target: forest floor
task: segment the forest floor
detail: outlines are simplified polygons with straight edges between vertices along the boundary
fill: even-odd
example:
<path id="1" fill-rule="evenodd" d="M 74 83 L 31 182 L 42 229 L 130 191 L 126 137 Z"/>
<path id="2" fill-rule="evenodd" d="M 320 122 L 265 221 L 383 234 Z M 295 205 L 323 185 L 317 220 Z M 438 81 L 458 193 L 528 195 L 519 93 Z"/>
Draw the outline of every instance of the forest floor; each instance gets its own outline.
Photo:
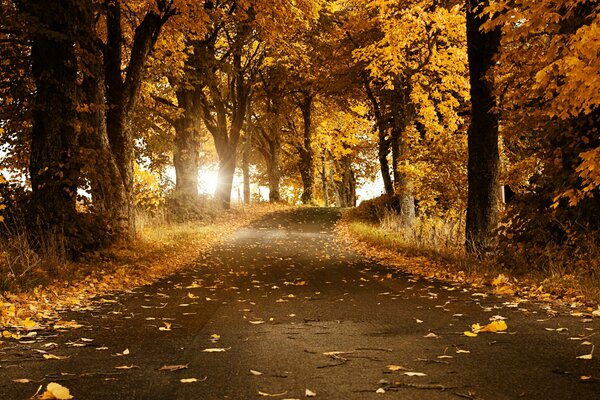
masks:
<path id="1" fill-rule="evenodd" d="M 356 253 L 350 244 L 335 234 L 334 228 L 340 213 L 331 209 L 305 208 L 273 212 L 241 229 L 178 272 L 145 286 L 105 294 L 77 311 L 61 311 L 62 321 L 76 321 L 50 327 L 29 326 L 30 337 L 4 339 L 0 346 L 0 399 L 27 399 L 46 390 L 51 382 L 68 388 L 75 399 L 251 399 L 267 398 L 296 399 L 311 397 L 330 399 L 402 398 L 407 399 L 597 399 L 600 392 L 600 360 L 594 352 L 600 329 L 600 319 L 556 302 L 518 298 L 511 294 L 498 295 L 494 289 L 421 277 Z M 61 398 L 60 387 L 51 384 L 52 391 Z M 423 260 L 407 258 L 406 263 L 419 263 Z"/>

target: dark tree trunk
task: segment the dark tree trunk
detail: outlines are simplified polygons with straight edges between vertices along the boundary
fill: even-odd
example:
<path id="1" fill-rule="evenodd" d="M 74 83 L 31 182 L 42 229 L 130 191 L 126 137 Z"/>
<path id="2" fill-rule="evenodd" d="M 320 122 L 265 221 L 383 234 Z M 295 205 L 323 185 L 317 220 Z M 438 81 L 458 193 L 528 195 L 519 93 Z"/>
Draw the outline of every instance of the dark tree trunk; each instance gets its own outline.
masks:
<path id="1" fill-rule="evenodd" d="M 481 26 L 487 19 L 478 15 L 487 4 L 487 1 L 468 0 L 467 5 L 467 41 L 470 75 L 472 118 L 468 133 L 468 198 L 466 228 L 466 247 L 467 251 L 481 255 L 493 244 L 493 233 L 497 226 L 498 218 L 499 164 L 498 137 L 498 115 L 495 110 L 496 104 L 496 99 L 493 93 L 493 84 L 487 75 L 494 64 L 494 57 L 498 52 L 501 35 L 499 30 L 488 32 L 481 32 Z"/>
<path id="2" fill-rule="evenodd" d="M 107 232 L 111 235 L 105 240 L 117 240 L 130 235 L 131 227 L 129 200 L 121 175 L 109 142 L 106 124 L 105 104 L 106 100 L 105 89 L 105 81 L 99 78 L 106 76 L 102 50 L 99 44 L 93 7 L 91 0 L 83 15 L 84 33 L 80 35 L 80 42 L 83 64 L 83 70 L 87 72 L 83 76 L 81 88 L 81 102 L 87 111 L 81 115 L 82 126 L 81 135 L 82 156 L 86 166 L 84 170 L 86 173 L 85 177 L 90 182 L 94 211 L 102 219 Z"/>
<path id="3" fill-rule="evenodd" d="M 394 195 L 394 187 L 389 167 L 388 156 L 390 152 L 391 142 L 387 132 L 388 131 L 381 108 L 380 102 L 375 95 L 372 88 L 369 79 L 365 75 L 364 80 L 364 86 L 366 94 L 372 105 L 378 134 L 378 157 L 380 166 L 380 170 L 384 184 L 384 190 L 387 195 Z"/>
<path id="4" fill-rule="evenodd" d="M 176 134 L 173 160 L 176 173 L 176 184 L 175 191 L 177 195 L 193 199 L 198 196 L 198 181 L 199 159 L 200 144 L 198 131 L 200 122 L 200 95 L 194 90 L 182 88 L 176 91 L 179 108 L 183 108 L 183 113 L 175 122 L 174 126 Z"/>
<path id="5" fill-rule="evenodd" d="M 309 204 L 314 201 L 314 156 L 312 146 L 312 118 L 313 98 L 311 95 L 304 93 L 302 101 L 300 103 L 300 107 L 303 119 L 303 144 L 299 149 L 300 161 L 299 168 L 303 185 L 303 192 L 301 196 L 301 199 L 304 204 Z"/>
<path id="6" fill-rule="evenodd" d="M 110 145 L 121 175 L 127 197 L 126 209 L 124 214 L 128 215 L 129 226 L 122 234 L 126 239 L 135 236 L 135 227 L 133 199 L 133 181 L 134 139 L 130 124 L 130 116 L 135 106 L 139 90 L 143 80 L 143 73 L 146 62 L 159 36 L 162 27 L 175 11 L 168 8 L 167 3 L 159 2 L 160 15 L 153 11 L 148 11 L 139 25 L 135 29 L 129 60 L 123 81 L 121 66 L 123 62 L 122 57 L 123 35 L 121 28 L 120 0 L 108 0 L 107 5 L 107 40 L 105 62 L 105 74 L 107 109 L 106 116 L 106 123 Z"/>
<path id="7" fill-rule="evenodd" d="M 388 160 L 388 156 L 390 152 L 390 141 L 386 137 L 385 130 L 378 129 L 378 157 L 380 166 L 380 170 L 384 184 L 384 189 L 386 194 L 390 195 L 394 195 L 394 187 L 390 173 L 390 169 Z"/>
<path id="8" fill-rule="evenodd" d="M 29 170 L 32 188 L 32 200 L 29 210 L 29 219 L 37 229 L 63 232 L 65 226 L 74 224 L 76 216 L 75 204 L 80 170 L 80 166 L 77 160 L 79 152 L 78 133 L 78 110 L 77 63 L 73 36 L 76 28 L 68 16 L 69 4 L 55 2 L 33 1 L 26 7 L 36 21 L 42 21 L 44 26 L 36 26 L 31 50 L 32 70 L 36 90 L 33 111 L 33 121 L 31 141 L 31 150 Z"/>
<path id="9" fill-rule="evenodd" d="M 399 197 L 400 203 L 400 221 L 403 227 L 412 227 L 416 216 L 415 204 L 414 187 L 409 177 L 400 171 L 400 164 L 402 160 L 407 157 L 407 148 L 404 134 L 407 125 L 402 113 L 400 99 L 395 99 L 396 103 L 391 106 L 394 111 L 394 118 L 390 141 L 391 145 L 393 166 L 392 167 L 394 182 L 394 194 Z"/>

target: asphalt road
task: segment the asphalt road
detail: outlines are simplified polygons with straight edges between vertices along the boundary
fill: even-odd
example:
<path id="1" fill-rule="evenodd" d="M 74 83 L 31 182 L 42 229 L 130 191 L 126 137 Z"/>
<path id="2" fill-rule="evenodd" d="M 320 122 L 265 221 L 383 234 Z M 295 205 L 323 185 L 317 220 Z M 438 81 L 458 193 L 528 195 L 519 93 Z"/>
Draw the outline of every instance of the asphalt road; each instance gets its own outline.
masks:
<path id="1" fill-rule="evenodd" d="M 358 256 L 336 239 L 333 230 L 338 211 L 311 208 L 273 214 L 238 232 L 226 242 L 210 251 L 181 273 L 145 287 L 99 299 L 97 307 L 64 316 L 78 321 L 83 327 L 58 334 L 50 332 L 41 335 L 32 343 L 5 342 L 0 348 L 0 399 L 29 399 L 40 385 L 55 381 L 69 388 L 76 399 L 300 399 L 312 394 L 321 399 L 600 399 L 600 358 L 592 350 L 599 342 L 600 321 L 560 315 L 568 312 L 549 304 L 515 303 L 510 297 L 500 298 L 468 287 L 412 277 Z M 508 325 L 507 333 L 482 333 L 472 339 L 462 334 L 474 323 L 486 324 L 502 316 Z M 166 366 L 186 366 L 176 370 L 159 370 Z M 63 359 L 44 359 L 43 354 L 51 354 Z M 31 383 L 14 383 L 14 379 L 29 379 Z M 576 357 L 592 353 L 591 361 Z M 198 381 L 185 384 L 180 380 L 194 378 Z"/>

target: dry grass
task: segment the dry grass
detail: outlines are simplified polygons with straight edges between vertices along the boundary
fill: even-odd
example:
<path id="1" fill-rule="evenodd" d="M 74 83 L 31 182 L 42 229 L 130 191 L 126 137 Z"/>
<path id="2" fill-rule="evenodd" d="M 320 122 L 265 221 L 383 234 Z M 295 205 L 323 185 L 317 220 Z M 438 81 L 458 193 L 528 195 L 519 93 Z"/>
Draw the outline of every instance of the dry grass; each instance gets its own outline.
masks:
<path id="1" fill-rule="evenodd" d="M 458 221 L 418 218 L 410 229 L 401 226 L 397 217 L 385 212 L 379 224 L 370 223 L 354 219 L 351 214 L 346 214 L 338 228 L 345 239 L 352 243 L 353 247 L 359 252 L 416 275 L 436 278 L 441 280 L 467 282 L 476 286 L 485 285 L 492 287 L 492 280 L 501 274 L 508 277 L 512 289 L 517 295 L 539 298 L 545 300 L 557 300 L 565 304 L 579 304 L 594 305 L 600 303 L 600 244 L 590 240 L 586 243 L 579 243 L 582 258 L 574 269 L 571 252 L 550 248 L 540 254 L 535 262 L 537 268 L 533 268 L 531 258 L 517 252 L 501 258 L 492 256 L 482 261 L 465 253 L 463 245 L 464 229 Z"/>
<path id="2" fill-rule="evenodd" d="M 93 300 L 96 296 L 117 291 L 128 291 L 136 287 L 153 282 L 160 278 L 174 273 L 189 265 L 207 249 L 225 238 L 236 229 L 271 212 L 285 208 L 285 206 L 259 206 L 229 211 L 220 216 L 211 224 L 187 223 L 146 226 L 137 241 L 115 245 L 110 248 L 90 254 L 77 262 L 61 263 L 55 276 L 37 271 L 44 261 L 31 267 L 27 279 L 15 273 L 7 285 L 12 291 L 3 291 L 0 295 L 0 304 L 14 306 L 15 312 L 7 313 L 0 313 L 0 327 L 20 327 L 25 318 L 31 318 L 37 321 L 56 319 L 58 310 L 84 306 Z M 22 242 L 20 251 L 26 250 Z"/>

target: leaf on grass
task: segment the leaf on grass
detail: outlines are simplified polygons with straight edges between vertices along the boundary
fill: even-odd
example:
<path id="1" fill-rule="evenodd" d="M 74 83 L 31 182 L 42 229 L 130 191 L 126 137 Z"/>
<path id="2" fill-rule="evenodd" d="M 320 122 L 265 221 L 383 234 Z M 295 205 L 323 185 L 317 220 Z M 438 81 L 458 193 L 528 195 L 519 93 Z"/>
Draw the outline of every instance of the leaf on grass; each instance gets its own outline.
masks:
<path id="1" fill-rule="evenodd" d="M 28 383 L 32 382 L 28 379 L 24 378 L 22 379 L 13 379 L 13 382 L 18 383 Z"/>
<path id="2" fill-rule="evenodd" d="M 422 377 L 427 376 L 427 374 L 419 372 L 412 372 L 408 371 L 410 372 L 404 372 L 403 374 L 410 377 Z"/>
<path id="3" fill-rule="evenodd" d="M 264 324 L 266 322 L 262 320 L 257 320 L 259 321 L 248 321 L 252 324 L 256 325 L 260 324 Z"/>
<path id="4" fill-rule="evenodd" d="M 45 392 L 41 395 L 40 399 L 45 400 L 68 400 L 74 398 L 70 393 L 69 389 L 57 383 L 52 382 L 48 384 Z"/>
<path id="5" fill-rule="evenodd" d="M 471 351 L 461 349 L 457 349 L 456 352 L 458 354 L 469 354 L 470 352 Z"/>
<path id="6" fill-rule="evenodd" d="M 277 397 L 282 396 L 288 393 L 286 390 L 286 392 L 276 393 L 271 393 L 260 391 L 258 391 L 258 393 L 260 396 L 267 397 Z"/>
<path id="7" fill-rule="evenodd" d="M 424 336 L 424 338 L 438 338 L 440 337 L 436 334 L 432 332 Z"/>
<path id="8" fill-rule="evenodd" d="M 171 372 L 189 368 L 189 362 L 188 364 L 182 365 L 165 365 L 160 368 L 159 367 L 159 371 L 164 371 Z"/>
<path id="9" fill-rule="evenodd" d="M 317 393 L 312 391 L 311 390 L 307 388 L 305 391 L 305 397 L 316 397 L 317 395 Z"/>
<path id="10" fill-rule="evenodd" d="M 588 354 L 576 357 L 578 359 L 591 360 L 593 358 L 593 354 L 591 353 L 589 354 Z"/>
<path id="11" fill-rule="evenodd" d="M 257 376 L 263 375 L 263 373 L 258 371 L 254 370 L 251 369 L 250 371 L 252 375 Z"/>
<path id="12" fill-rule="evenodd" d="M 382 388 L 378 388 L 376 391 L 377 394 L 384 394 L 387 392 Z"/>
<path id="13" fill-rule="evenodd" d="M 200 297 L 193 294 L 190 292 L 188 292 L 187 297 L 191 299 L 197 299 Z"/>
<path id="14" fill-rule="evenodd" d="M 464 331 L 464 335 L 468 337 L 476 337 L 478 336 L 477 333 L 474 333 L 470 331 Z"/>

